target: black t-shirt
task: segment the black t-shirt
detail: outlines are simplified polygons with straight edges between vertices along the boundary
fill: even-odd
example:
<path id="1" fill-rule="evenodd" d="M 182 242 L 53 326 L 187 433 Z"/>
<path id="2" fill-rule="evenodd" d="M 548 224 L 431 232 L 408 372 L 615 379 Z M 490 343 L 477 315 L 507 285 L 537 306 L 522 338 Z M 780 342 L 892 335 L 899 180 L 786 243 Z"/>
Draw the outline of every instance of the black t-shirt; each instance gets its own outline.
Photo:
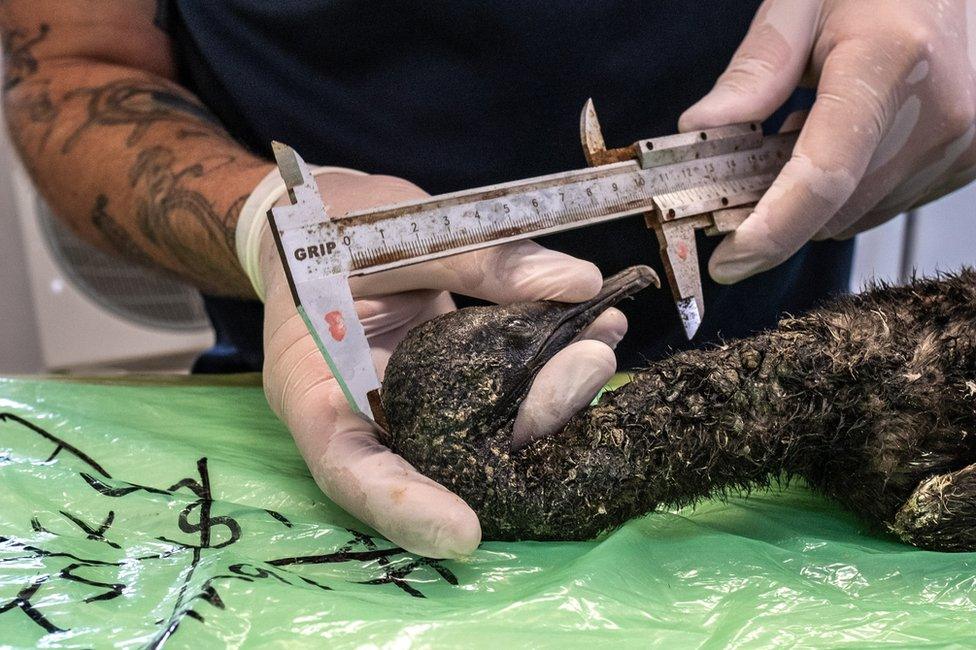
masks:
<path id="1" fill-rule="evenodd" d="M 309 161 L 404 177 L 435 194 L 586 166 L 578 139 L 578 115 L 587 97 L 593 97 L 610 147 L 674 132 L 679 114 L 710 89 L 744 35 L 760 0 L 512 0 L 496 1 L 436 0 L 220 0 L 160 0 L 158 22 L 172 37 L 181 82 L 198 95 L 243 144 L 269 157 L 272 138 L 291 144 Z M 774 325 L 781 312 L 803 312 L 832 292 L 845 291 L 850 269 L 852 243 L 812 243 L 782 266 L 728 288 L 711 282 L 704 267 L 719 239 L 698 237 L 707 313 L 694 345 L 742 336 Z M 541 244 L 596 262 L 606 274 L 639 262 L 662 270 L 655 237 L 635 218 L 543 238 Z M 646 291 L 622 306 L 630 321 L 630 332 L 617 351 L 621 367 L 630 367 L 687 345 L 668 289 Z M 199 370 L 259 369 L 261 358 L 261 307 L 258 303 L 206 298 L 218 335 L 218 347 L 198 362 Z"/>

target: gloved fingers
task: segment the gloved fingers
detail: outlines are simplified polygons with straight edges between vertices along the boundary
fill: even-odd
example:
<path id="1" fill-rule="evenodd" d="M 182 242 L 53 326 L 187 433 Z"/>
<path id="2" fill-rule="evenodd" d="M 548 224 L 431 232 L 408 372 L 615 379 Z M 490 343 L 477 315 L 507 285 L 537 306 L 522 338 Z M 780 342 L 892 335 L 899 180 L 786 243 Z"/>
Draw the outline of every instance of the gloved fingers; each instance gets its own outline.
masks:
<path id="1" fill-rule="evenodd" d="M 316 182 L 328 214 L 336 217 L 371 208 L 423 199 L 429 195 L 421 189 L 407 180 L 392 176 L 337 173 L 324 173 L 316 176 Z"/>
<path id="2" fill-rule="evenodd" d="M 357 315 L 371 343 L 393 333 L 397 333 L 410 328 L 423 321 L 419 317 L 429 314 L 431 303 L 437 304 L 440 308 L 426 319 L 453 309 L 453 302 L 447 292 L 431 289 L 421 289 L 407 292 L 358 298 L 355 302 Z"/>
<path id="3" fill-rule="evenodd" d="M 578 411 L 587 406 L 612 377 L 616 370 L 616 359 L 612 349 L 603 342 L 594 340 L 582 340 L 568 346 L 556 354 L 537 374 L 527 396 L 520 406 L 513 428 L 513 448 L 518 448 L 536 439 L 559 431 Z"/>
<path id="4" fill-rule="evenodd" d="M 577 336 L 576 341 L 585 340 L 601 341 L 613 350 L 626 334 L 628 327 L 627 317 L 618 308 L 609 308 L 602 313 L 586 328 Z"/>
<path id="5" fill-rule="evenodd" d="M 803 75 L 813 45 L 822 4 L 821 0 L 766 0 L 759 9 L 747 35 L 734 55 L 728 67 L 708 94 L 684 113 L 679 120 L 679 130 L 686 131 L 710 128 L 736 123 L 763 121 L 771 115 L 789 98 Z"/>
<path id="6" fill-rule="evenodd" d="M 868 43 L 846 41 L 835 48 L 825 61 L 817 99 L 805 123 L 792 156 L 754 211 L 736 231 L 726 237 L 709 260 L 709 272 L 718 283 L 730 284 L 778 265 L 790 257 L 829 221 L 851 197 L 863 177 L 880 140 L 887 131 L 889 112 L 883 109 L 894 89 L 882 80 L 866 80 L 861 73 L 864 63 L 872 60 Z M 846 124 L 844 137 L 839 137 L 838 127 Z"/>
<path id="7" fill-rule="evenodd" d="M 432 290 L 419 290 L 413 292 L 356 300 L 357 312 L 366 313 L 370 323 L 368 333 L 373 361 L 379 377 L 383 377 L 390 357 L 398 344 L 413 328 L 438 316 L 456 309 L 452 298 L 448 292 Z"/>
<path id="8" fill-rule="evenodd" d="M 928 129 L 919 129 L 918 137 L 913 137 L 895 157 L 879 167 L 872 162 L 869 172 L 847 204 L 816 234 L 815 239 L 842 238 L 864 231 L 877 224 L 873 219 L 870 225 L 861 218 L 868 213 L 896 215 L 926 201 L 926 197 L 935 191 L 939 197 L 952 191 L 950 183 L 961 159 L 972 147 L 976 138 L 976 124 L 972 124 L 962 135 L 943 143 L 926 142 Z"/>
<path id="9" fill-rule="evenodd" d="M 326 495 L 348 512 L 374 528 L 397 545 L 411 552 L 433 558 L 459 558 L 474 552 L 480 542 L 481 530 L 476 514 L 464 501 L 435 482 L 419 474 L 411 465 L 382 445 L 368 425 L 350 411 L 336 382 L 329 379 L 304 396 L 306 407 L 287 424 L 317 483 Z"/>
<path id="10" fill-rule="evenodd" d="M 595 296 L 602 285 L 602 276 L 597 267 L 589 262 L 547 249 L 531 241 L 523 240 L 428 262 L 385 273 L 350 279 L 354 295 L 364 296 L 376 293 L 389 293 L 425 288 L 436 288 L 501 304 L 539 300 L 556 300 L 566 302 L 578 302 Z"/>

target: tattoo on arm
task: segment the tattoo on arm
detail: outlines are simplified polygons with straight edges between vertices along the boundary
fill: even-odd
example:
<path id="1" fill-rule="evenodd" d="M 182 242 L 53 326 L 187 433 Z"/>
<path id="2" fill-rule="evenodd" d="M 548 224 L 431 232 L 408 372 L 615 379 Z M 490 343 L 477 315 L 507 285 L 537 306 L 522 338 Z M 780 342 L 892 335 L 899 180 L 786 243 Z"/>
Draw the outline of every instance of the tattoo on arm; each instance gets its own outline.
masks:
<path id="1" fill-rule="evenodd" d="M 154 147 L 142 153 L 130 176 L 130 185 L 140 188 L 148 198 L 140 199 L 136 208 L 137 221 L 141 233 L 152 245 L 162 247 L 179 260 L 188 271 L 212 273 L 221 271 L 219 265 L 208 262 L 210 256 L 200 250 L 193 251 L 186 245 L 188 240 L 199 236 L 199 227 L 192 232 L 185 231 L 187 223 L 203 227 L 203 235 L 209 248 L 221 248 L 233 254 L 235 245 L 233 222 L 247 198 L 247 193 L 238 198 L 222 216 L 201 193 L 183 187 L 183 178 L 198 177 L 205 172 L 205 165 L 199 164 L 175 171 L 173 153 L 162 147 Z M 109 200 L 105 194 L 99 194 L 90 215 L 91 221 L 116 252 L 139 264 L 152 268 L 158 268 L 158 264 L 146 250 L 146 243 L 138 241 L 108 210 Z"/>
<path id="2" fill-rule="evenodd" d="M 188 269 L 210 274 L 222 270 L 213 260 L 229 257 L 236 260 L 234 221 L 248 195 L 238 198 L 225 213 L 220 214 L 209 199 L 201 193 L 186 186 L 187 179 L 200 178 L 236 160 L 231 156 L 218 156 L 184 167 L 179 167 L 173 150 L 163 146 L 153 146 L 141 152 L 130 173 L 129 181 L 139 197 L 136 218 L 140 230 L 149 242 L 170 252 Z M 195 246 L 187 245 L 195 239 Z"/>
<path id="3" fill-rule="evenodd" d="M 103 194 L 99 194 L 91 213 L 90 218 L 93 224 L 109 243 L 114 250 L 134 262 L 152 268 L 159 268 L 155 262 L 132 237 L 126 230 L 108 211 L 109 198 Z"/>
<path id="4" fill-rule="evenodd" d="M 52 99 L 49 88 L 50 80 L 41 80 L 32 82 L 29 87 L 23 85 L 15 97 L 8 98 L 7 109 L 11 114 L 21 116 L 32 124 L 43 125 L 43 131 L 40 137 L 37 148 L 39 152 L 44 150 L 49 139 L 60 111 L 59 107 Z"/>
<path id="5" fill-rule="evenodd" d="M 65 141 L 62 147 L 62 153 L 66 154 L 71 152 L 84 134 L 97 127 L 119 126 L 130 127 L 131 131 L 126 139 L 126 146 L 132 147 L 142 139 L 150 127 L 161 122 L 181 123 L 189 118 L 200 123 L 204 133 L 213 136 L 221 136 L 230 139 L 216 118 L 206 108 L 177 92 L 150 80 L 132 78 L 114 81 L 99 87 L 78 89 L 67 94 L 65 101 L 81 96 L 87 96 L 87 118 Z"/>
<path id="6" fill-rule="evenodd" d="M 200 226 L 209 246 L 226 246 L 226 239 L 223 235 L 224 225 L 208 200 L 198 192 L 184 188 L 185 178 L 200 178 L 206 174 L 203 161 L 180 169 L 176 169 L 176 157 L 171 149 L 161 146 L 154 146 L 140 152 L 136 163 L 130 172 L 130 185 L 141 190 L 137 218 L 140 229 L 147 239 L 157 245 L 164 244 L 167 248 L 179 251 L 182 246 L 172 246 L 180 242 L 180 234 L 173 227 L 185 220 L 171 218 L 179 213 L 193 217 L 194 223 Z"/>
<path id="7" fill-rule="evenodd" d="M 202 103 L 182 88 L 163 79 L 138 72 L 97 85 L 73 85 L 66 91 L 58 91 L 61 77 L 53 77 L 35 54 L 35 47 L 50 36 L 50 25 L 42 24 L 33 32 L 21 27 L 3 32 L 5 78 L 3 91 L 12 132 L 28 166 L 36 169 L 50 156 L 73 156 L 72 164 L 87 165 L 86 146 L 102 145 L 93 151 L 103 156 L 108 142 L 115 142 L 119 156 L 108 164 L 115 170 L 85 175 L 96 196 L 87 221 L 112 249 L 137 263 L 153 267 L 163 265 L 217 291 L 224 285 L 246 287 L 236 263 L 235 221 L 248 194 L 238 197 L 225 210 L 226 189 L 206 183 L 206 177 L 236 179 L 238 172 L 255 176 L 268 163 L 247 155 L 216 118 Z M 123 177 L 128 167 L 128 190 L 107 180 L 110 176 Z M 83 80 L 87 72 L 80 68 L 72 74 Z"/>
<path id="8" fill-rule="evenodd" d="M 219 258 L 236 259 L 234 222 L 247 195 L 236 200 L 224 214 L 219 213 L 205 195 L 186 186 L 188 180 L 202 178 L 220 168 L 238 162 L 233 155 L 213 156 L 189 165 L 180 166 L 174 149 L 156 144 L 140 151 L 129 175 L 130 186 L 137 191 L 136 223 L 148 242 L 170 253 L 186 268 L 209 274 L 220 271 Z M 213 137 L 231 140 L 218 121 L 206 108 L 177 91 L 152 80 L 128 78 L 114 81 L 99 87 L 78 89 L 66 95 L 66 100 L 81 96 L 86 97 L 86 120 L 63 142 L 61 154 L 70 154 L 87 133 L 101 128 L 116 126 L 130 129 L 125 141 L 126 148 L 138 145 L 152 126 L 161 123 L 192 124 L 177 131 L 176 138 Z"/>
<path id="9" fill-rule="evenodd" d="M 43 23 L 39 25 L 37 34 L 29 35 L 19 29 L 12 29 L 6 30 L 0 35 L 3 45 L 4 69 L 4 81 L 3 88 L 4 92 L 19 85 L 27 78 L 36 73 L 38 69 L 38 62 L 32 51 L 37 44 L 46 39 L 50 31 L 49 24 Z"/>

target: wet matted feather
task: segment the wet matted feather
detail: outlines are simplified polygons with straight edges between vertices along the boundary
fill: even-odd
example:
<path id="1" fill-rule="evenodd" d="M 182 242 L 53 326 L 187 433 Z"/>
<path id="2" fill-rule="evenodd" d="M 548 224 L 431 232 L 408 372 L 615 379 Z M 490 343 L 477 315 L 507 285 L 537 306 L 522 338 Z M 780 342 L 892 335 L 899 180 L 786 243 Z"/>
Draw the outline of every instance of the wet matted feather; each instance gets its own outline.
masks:
<path id="1" fill-rule="evenodd" d="M 465 499 L 479 515 L 486 539 L 586 539 L 663 505 L 682 506 L 711 495 L 762 485 L 783 475 L 799 475 L 870 522 L 893 531 L 910 543 L 937 550 L 975 549 L 976 446 L 976 275 L 970 271 L 900 287 L 879 286 L 864 294 L 844 298 L 801 317 L 783 319 L 777 330 L 710 349 L 679 353 L 638 372 L 632 381 L 576 415 L 560 433 L 516 450 L 511 445 L 513 419 L 535 372 L 556 350 L 543 345 L 571 307 L 554 302 L 462 309 L 415 328 L 394 353 L 386 372 L 382 401 L 390 427 L 389 445 L 421 470 Z"/>

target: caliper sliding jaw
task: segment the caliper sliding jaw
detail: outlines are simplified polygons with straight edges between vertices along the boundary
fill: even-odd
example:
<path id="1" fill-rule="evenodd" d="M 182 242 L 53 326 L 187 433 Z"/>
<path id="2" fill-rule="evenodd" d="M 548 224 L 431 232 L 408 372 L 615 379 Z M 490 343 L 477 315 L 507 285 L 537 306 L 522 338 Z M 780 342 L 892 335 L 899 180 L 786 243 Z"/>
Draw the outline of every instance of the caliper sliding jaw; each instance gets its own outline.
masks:
<path id="1" fill-rule="evenodd" d="M 733 232 L 749 215 L 766 188 L 743 186 L 727 193 L 718 193 L 711 196 L 694 196 L 685 191 L 656 195 L 653 200 L 654 210 L 645 214 L 645 222 L 657 235 L 664 268 L 687 338 L 692 339 L 701 324 L 704 313 L 704 303 L 695 235 L 695 230 L 703 228 L 708 236 Z M 588 100 L 581 115 L 580 128 L 581 141 L 588 164 L 594 166 L 636 160 L 643 169 L 717 156 L 722 154 L 758 148 L 763 142 L 762 130 L 755 124 L 743 124 L 643 140 L 626 147 L 613 149 L 607 148 L 592 100 Z"/>

